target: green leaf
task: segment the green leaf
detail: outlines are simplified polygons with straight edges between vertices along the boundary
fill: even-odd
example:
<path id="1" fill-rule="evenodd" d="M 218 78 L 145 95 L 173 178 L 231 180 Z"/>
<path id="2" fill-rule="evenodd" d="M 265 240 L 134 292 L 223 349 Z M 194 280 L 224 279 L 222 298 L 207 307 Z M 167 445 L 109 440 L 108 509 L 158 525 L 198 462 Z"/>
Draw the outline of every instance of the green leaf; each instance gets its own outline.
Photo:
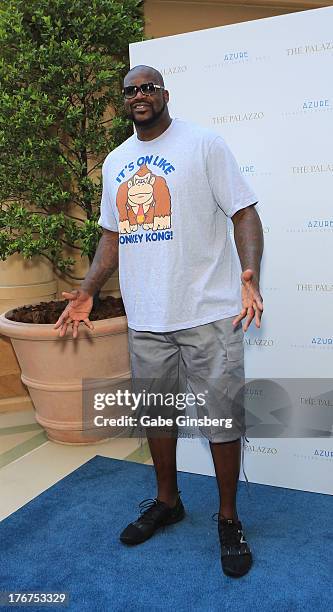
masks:
<path id="1" fill-rule="evenodd" d="M 144 28 L 142 3 L 136 0 L 50 0 L 11 0 L 0 5 L 0 257 L 2 261 L 17 251 L 27 257 L 39 254 L 48 257 L 60 271 L 69 270 L 74 263 L 65 250 L 65 242 L 73 245 L 92 260 L 101 231 L 97 223 L 101 193 L 100 169 L 105 156 L 131 134 L 132 126 L 123 113 L 121 90 L 122 79 L 128 69 L 128 44 L 142 39 Z M 91 168 L 95 168 L 92 179 Z"/>

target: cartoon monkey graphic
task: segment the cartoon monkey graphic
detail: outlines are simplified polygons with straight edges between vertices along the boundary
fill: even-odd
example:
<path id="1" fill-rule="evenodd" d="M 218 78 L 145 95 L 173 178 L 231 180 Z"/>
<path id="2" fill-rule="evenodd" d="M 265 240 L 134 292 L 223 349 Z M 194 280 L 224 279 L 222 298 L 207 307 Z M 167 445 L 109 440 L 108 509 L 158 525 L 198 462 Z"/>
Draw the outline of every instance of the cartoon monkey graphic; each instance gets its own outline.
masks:
<path id="1" fill-rule="evenodd" d="M 137 231 L 139 225 L 142 225 L 143 229 L 148 230 L 168 229 L 171 225 L 171 202 L 170 193 L 165 179 L 152 173 L 146 165 L 142 165 L 138 171 L 127 181 L 121 184 L 118 190 L 116 198 L 116 203 L 119 213 L 119 234 L 129 233 Z"/>

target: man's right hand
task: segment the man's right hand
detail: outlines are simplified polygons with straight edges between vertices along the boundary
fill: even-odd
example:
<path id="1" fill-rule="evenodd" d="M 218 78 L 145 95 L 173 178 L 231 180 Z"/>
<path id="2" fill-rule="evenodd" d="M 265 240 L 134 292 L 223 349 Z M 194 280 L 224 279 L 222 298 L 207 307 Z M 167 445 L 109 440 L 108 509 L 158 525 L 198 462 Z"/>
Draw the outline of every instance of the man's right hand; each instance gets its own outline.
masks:
<path id="1" fill-rule="evenodd" d="M 68 325 L 72 323 L 73 334 L 73 338 L 77 338 L 79 324 L 82 320 L 90 330 L 94 329 L 93 325 L 89 319 L 89 316 L 93 306 L 93 298 L 88 293 L 81 289 L 70 292 L 63 292 L 62 294 L 65 299 L 69 300 L 68 304 L 54 326 L 54 329 L 60 329 L 59 337 L 63 337 L 66 333 Z"/>

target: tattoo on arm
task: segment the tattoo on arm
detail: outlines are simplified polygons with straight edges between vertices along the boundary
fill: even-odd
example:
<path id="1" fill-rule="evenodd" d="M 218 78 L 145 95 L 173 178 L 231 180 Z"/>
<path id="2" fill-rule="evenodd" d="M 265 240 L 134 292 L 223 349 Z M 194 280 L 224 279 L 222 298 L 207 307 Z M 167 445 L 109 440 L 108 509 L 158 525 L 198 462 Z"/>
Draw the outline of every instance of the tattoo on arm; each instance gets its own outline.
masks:
<path id="1" fill-rule="evenodd" d="M 260 264 L 263 251 L 263 243 L 264 245 L 262 225 L 258 214 L 254 206 L 250 206 L 237 212 L 232 218 L 234 226 L 234 236 L 237 249 L 243 271 L 249 268 L 253 270 L 256 279 L 259 285 L 260 271 Z"/>
<path id="2" fill-rule="evenodd" d="M 92 296 L 101 289 L 104 284 L 118 267 L 118 233 L 103 229 L 104 230 L 100 240 L 91 266 L 81 286 L 81 288 Z"/>

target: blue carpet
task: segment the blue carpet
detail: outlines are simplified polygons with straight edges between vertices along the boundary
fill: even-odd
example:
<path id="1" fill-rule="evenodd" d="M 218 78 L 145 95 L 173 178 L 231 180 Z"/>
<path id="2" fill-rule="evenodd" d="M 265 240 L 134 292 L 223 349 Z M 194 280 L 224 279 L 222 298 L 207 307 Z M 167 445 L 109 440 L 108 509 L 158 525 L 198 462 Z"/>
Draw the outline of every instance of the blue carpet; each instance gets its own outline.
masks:
<path id="1" fill-rule="evenodd" d="M 143 545 L 129 548 L 118 543 L 118 535 L 123 527 L 137 516 L 137 503 L 143 498 L 155 496 L 153 467 L 96 456 L 3 521 L 0 526 L 1 549 L 0 568 L 0 591 L 69 591 L 71 600 L 68 610 L 99 612 L 138 612 L 175 610 L 184 612 L 195 610 L 204 612 L 245 611 L 295 612 L 332 610 L 333 593 L 332 584 L 332 497 L 252 484 L 249 495 L 244 482 L 239 485 L 239 507 L 246 534 L 254 552 L 255 562 L 251 572 L 240 580 L 225 577 L 221 572 L 216 527 L 210 516 L 217 510 L 217 494 L 215 478 L 184 473 L 179 473 L 179 483 L 188 516 L 183 522 L 160 531 Z M 44 610 L 49 608 L 34 605 L 30 610 Z M 52 606 L 53 610 L 67 609 L 60 606 Z"/>

